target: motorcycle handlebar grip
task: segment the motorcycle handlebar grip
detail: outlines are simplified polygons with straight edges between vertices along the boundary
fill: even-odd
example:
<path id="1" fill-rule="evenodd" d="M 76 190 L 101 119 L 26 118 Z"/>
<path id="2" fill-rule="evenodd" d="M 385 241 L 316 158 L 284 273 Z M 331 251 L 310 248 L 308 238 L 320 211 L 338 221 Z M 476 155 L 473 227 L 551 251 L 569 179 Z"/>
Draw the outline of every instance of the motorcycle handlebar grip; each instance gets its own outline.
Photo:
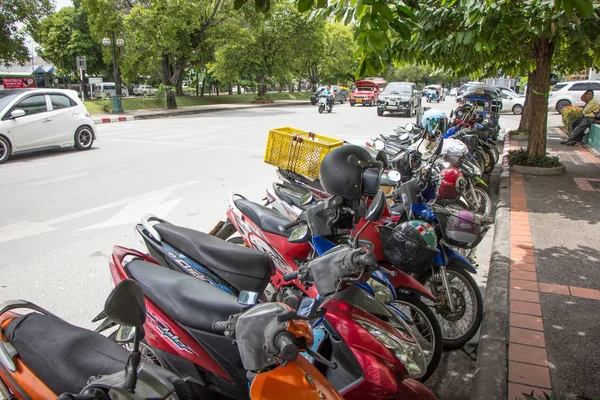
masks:
<path id="1" fill-rule="evenodd" d="M 353 257 L 353 263 L 358 266 L 360 267 L 364 267 L 375 266 L 376 264 L 376 259 L 374 254 L 372 253 L 367 253 L 363 254 L 358 254 Z"/>
<path id="2" fill-rule="evenodd" d="M 287 282 L 298 278 L 298 272 L 293 272 L 291 273 L 284 273 L 283 278 L 283 280 Z"/>
<path id="3" fill-rule="evenodd" d="M 300 221 L 298 220 L 294 221 L 293 221 L 288 224 L 287 224 L 282 227 L 284 230 L 288 230 L 300 224 Z"/>
<path id="4" fill-rule="evenodd" d="M 225 332 L 227 329 L 228 325 L 228 321 L 215 321 L 212 327 L 214 332 L 221 333 Z"/>
<path id="5" fill-rule="evenodd" d="M 282 332 L 284 333 L 279 334 L 275 341 L 275 345 L 278 351 L 278 355 L 282 358 L 287 361 L 291 361 L 295 360 L 298 356 L 299 350 L 290 334 L 286 332 Z"/>

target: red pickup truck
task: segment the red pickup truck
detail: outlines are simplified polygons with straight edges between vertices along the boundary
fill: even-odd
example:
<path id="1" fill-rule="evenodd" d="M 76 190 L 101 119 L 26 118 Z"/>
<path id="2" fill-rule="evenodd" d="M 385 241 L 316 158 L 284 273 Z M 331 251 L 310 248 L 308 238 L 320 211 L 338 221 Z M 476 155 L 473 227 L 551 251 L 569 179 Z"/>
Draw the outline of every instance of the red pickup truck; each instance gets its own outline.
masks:
<path id="1" fill-rule="evenodd" d="M 377 100 L 381 91 L 382 91 L 386 84 L 385 80 L 381 79 L 374 78 L 370 79 L 360 80 L 355 82 L 356 88 L 351 94 L 349 101 L 351 106 L 358 104 L 373 106 L 377 104 Z"/>

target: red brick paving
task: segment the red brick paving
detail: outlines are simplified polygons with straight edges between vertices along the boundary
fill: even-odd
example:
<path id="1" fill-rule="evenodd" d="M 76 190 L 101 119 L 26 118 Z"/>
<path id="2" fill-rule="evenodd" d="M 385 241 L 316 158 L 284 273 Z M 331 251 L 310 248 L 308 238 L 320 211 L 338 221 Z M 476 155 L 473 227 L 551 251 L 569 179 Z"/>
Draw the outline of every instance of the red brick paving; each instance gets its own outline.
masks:
<path id="1" fill-rule="evenodd" d="M 545 337 L 543 332 L 539 331 L 535 331 L 513 327 L 510 327 L 510 343 L 515 343 L 522 344 L 539 347 L 545 347 Z"/>
<path id="2" fill-rule="evenodd" d="M 555 284 L 540 283 L 539 285 L 540 287 L 540 291 L 546 293 L 569 295 L 570 293 L 569 288 L 568 286 Z"/>
<path id="3" fill-rule="evenodd" d="M 513 313 L 517 313 L 530 315 L 535 316 L 541 316 L 541 305 L 536 303 L 524 302 L 514 300 L 510 302 L 510 311 Z"/>
<path id="4" fill-rule="evenodd" d="M 514 343 L 510 345 L 509 354 L 509 360 L 514 361 L 531 364 L 542 366 L 548 366 L 547 356 L 546 349 L 544 348 L 529 346 Z"/>
<path id="5" fill-rule="evenodd" d="M 589 299 L 600 300 L 600 291 L 595 289 L 585 288 L 576 287 L 572 286 L 569 286 L 572 295 L 578 297 L 588 298 Z"/>

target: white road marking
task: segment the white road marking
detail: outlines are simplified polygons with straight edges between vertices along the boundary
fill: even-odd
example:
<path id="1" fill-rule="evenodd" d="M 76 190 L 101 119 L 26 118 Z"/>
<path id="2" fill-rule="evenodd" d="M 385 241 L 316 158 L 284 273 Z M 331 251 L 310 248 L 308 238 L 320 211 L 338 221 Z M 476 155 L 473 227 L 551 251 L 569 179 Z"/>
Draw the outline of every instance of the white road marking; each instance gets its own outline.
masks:
<path id="1" fill-rule="evenodd" d="M 135 203 L 138 207 L 143 199 L 150 198 L 161 203 L 160 199 L 164 199 L 170 195 L 174 190 L 189 186 L 198 183 L 198 181 L 189 181 L 159 190 L 124 199 L 110 203 L 84 210 L 46 221 L 37 223 L 27 221 L 23 221 L 4 227 L 0 227 L 0 243 L 44 233 L 57 229 L 51 226 L 57 224 L 75 219 L 122 205 L 133 214 L 132 207 L 128 207 L 128 203 Z M 149 207 L 158 213 L 164 213 L 169 211 L 178 204 L 181 199 L 176 199 L 160 205 Z M 148 212 L 143 210 L 137 210 L 138 217 L 143 213 Z M 123 213 L 119 212 L 119 219 L 124 218 Z M 108 221 L 113 221 L 114 216 Z"/>
<path id="2" fill-rule="evenodd" d="M 48 184 L 58 182 L 64 181 L 66 180 L 78 178 L 91 175 L 88 173 L 82 173 L 80 174 L 76 174 L 50 180 L 41 181 L 32 183 L 31 185 L 35 185 L 35 186 Z"/>

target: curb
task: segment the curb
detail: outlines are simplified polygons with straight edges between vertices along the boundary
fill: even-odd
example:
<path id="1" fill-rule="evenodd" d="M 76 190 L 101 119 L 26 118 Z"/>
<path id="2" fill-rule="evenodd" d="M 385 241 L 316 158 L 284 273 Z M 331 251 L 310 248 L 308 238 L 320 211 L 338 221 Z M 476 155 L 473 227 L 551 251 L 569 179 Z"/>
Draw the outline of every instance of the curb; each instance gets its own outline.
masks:
<path id="1" fill-rule="evenodd" d="M 259 108 L 285 107 L 308 106 L 312 106 L 308 100 L 307 102 L 291 103 L 268 103 L 253 105 L 249 107 L 237 107 L 234 105 L 215 108 L 183 109 L 171 111 L 160 111 L 156 113 L 144 115 L 128 116 L 94 119 L 94 124 L 99 124 L 130 121 L 173 117 L 178 116 L 190 115 L 214 112 L 241 110 Z"/>
<path id="2" fill-rule="evenodd" d="M 542 176 L 550 176 L 561 175 L 566 172 L 566 167 L 564 164 L 558 167 L 551 167 L 547 168 L 516 165 L 511 166 L 511 170 L 519 173 L 526 174 Z"/>
<path id="3" fill-rule="evenodd" d="M 510 221 L 509 217 L 510 197 L 510 173 L 507 156 L 510 145 L 510 136 L 506 134 L 503 149 L 502 171 L 499 181 L 498 201 L 495 216 L 494 238 L 492 245 L 492 253 L 485 296 L 484 313 L 481 329 L 479 346 L 474 379 L 470 398 L 474 400 L 506 400 L 508 396 L 508 347 L 509 305 L 508 300 L 510 255 Z"/>
<path id="4" fill-rule="evenodd" d="M 110 117 L 93 119 L 93 121 L 96 125 L 100 124 L 113 123 L 122 122 L 133 121 L 135 118 L 135 116 L 113 116 L 115 117 Z"/>

